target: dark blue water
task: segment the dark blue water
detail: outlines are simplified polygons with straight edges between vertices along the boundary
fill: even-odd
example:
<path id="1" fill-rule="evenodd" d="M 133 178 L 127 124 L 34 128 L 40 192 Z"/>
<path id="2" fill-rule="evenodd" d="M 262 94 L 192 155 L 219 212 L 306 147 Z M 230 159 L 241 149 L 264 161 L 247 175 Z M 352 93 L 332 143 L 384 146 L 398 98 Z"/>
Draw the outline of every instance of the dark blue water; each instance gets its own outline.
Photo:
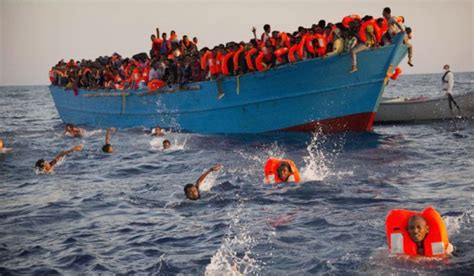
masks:
<path id="1" fill-rule="evenodd" d="M 115 151 L 112 155 L 104 155 L 100 149 L 104 142 L 105 131 L 90 129 L 84 140 L 62 136 L 62 125 L 46 87 L 0 87 L 0 135 L 12 152 L 0 156 L 0 274 L 29 274 L 138 273 L 164 275 L 226 275 L 251 274 L 274 275 L 337 274 L 383 275 L 388 274 L 474 274 L 474 120 L 449 120 L 424 124 L 376 126 L 372 133 L 323 136 L 316 134 L 277 134 L 234 136 L 211 136 L 172 133 L 165 136 L 173 142 L 173 150 L 165 152 L 160 149 L 162 139 L 153 138 L 143 129 L 123 130 L 113 135 L 112 141 Z M 451 242 L 456 248 L 456 256 L 444 261 L 410 260 L 387 255 L 384 218 L 392 208 L 422 209 L 429 205 L 436 207 L 446 221 Z M 298 187 L 287 184 L 274 188 L 263 186 L 262 166 L 269 156 L 292 158 L 302 171 L 304 183 Z M 439 75 L 403 76 L 388 87 L 386 95 L 430 95 L 439 93 Z M 216 163 L 224 164 L 224 170 L 209 177 L 201 201 L 193 202 L 184 199 L 183 186 L 196 180 L 203 171 Z M 52 159 L 59 151 L 84 142 L 84 151 L 69 156 L 49 175 L 36 173 L 33 166 L 38 158 Z M 456 74 L 458 92 L 473 90 L 474 73 Z"/>

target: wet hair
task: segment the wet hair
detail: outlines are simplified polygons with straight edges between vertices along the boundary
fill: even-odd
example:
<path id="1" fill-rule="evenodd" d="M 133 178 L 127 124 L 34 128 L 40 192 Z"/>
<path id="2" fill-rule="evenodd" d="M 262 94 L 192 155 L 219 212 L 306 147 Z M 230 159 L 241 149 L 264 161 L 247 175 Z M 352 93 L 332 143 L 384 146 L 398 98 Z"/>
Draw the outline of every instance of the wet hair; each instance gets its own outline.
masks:
<path id="1" fill-rule="evenodd" d="M 190 193 L 191 189 L 196 185 L 190 183 L 188 184 L 186 184 L 184 188 L 184 192 L 186 197 L 187 198 L 191 200 L 196 200 L 200 198 L 200 194 L 198 192 L 198 197 L 196 198 L 192 198 L 190 197 Z"/>
<path id="2" fill-rule="evenodd" d="M 281 162 L 278 167 L 277 170 L 277 172 L 278 178 L 282 179 L 282 171 L 286 168 L 288 169 L 291 174 L 292 172 L 291 167 L 288 162 Z"/>
<path id="3" fill-rule="evenodd" d="M 109 152 L 111 148 L 111 144 L 105 144 L 102 148 L 103 152 L 109 153 L 107 152 Z"/>
<path id="4" fill-rule="evenodd" d="M 389 7 L 385 7 L 383 10 L 384 14 L 385 13 L 391 14 L 391 9 Z"/>
<path id="5" fill-rule="evenodd" d="M 67 128 L 73 128 L 74 126 L 75 125 L 69 123 L 64 126 Z"/>
<path id="6" fill-rule="evenodd" d="M 163 148 L 165 144 L 169 144 L 171 147 L 171 142 L 168 140 L 164 140 L 163 143 Z"/>
<path id="7" fill-rule="evenodd" d="M 35 167 L 36 167 L 40 169 L 41 169 L 43 168 L 46 161 L 44 159 L 40 159 L 36 162 Z"/>

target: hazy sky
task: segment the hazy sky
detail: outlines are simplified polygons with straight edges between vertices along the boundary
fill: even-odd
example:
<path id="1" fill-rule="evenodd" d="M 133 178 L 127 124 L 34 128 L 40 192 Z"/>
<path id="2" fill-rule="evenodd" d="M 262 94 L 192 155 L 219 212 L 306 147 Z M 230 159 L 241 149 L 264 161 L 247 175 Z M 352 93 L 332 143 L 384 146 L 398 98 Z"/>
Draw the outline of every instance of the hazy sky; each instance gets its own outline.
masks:
<path id="1" fill-rule="evenodd" d="M 150 36 L 158 25 L 162 32 L 177 31 L 179 37 L 185 34 L 199 37 L 199 47 L 209 46 L 230 41 L 248 41 L 251 37 L 251 27 L 256 26 L 260 36 L 263 24 L 270 23 L 273 30 L 294 31 L 301 25 L 307 27 L 321 19 L 331 22 L 339 22 L 345 15 L 357 13 L 362 16 L 366 14 L 381 16 L 382 9 L 386 6 L 392 7 L 392 15 L 405 15 L 406 25 L 412 27 L 413 31 L 414 58 L 415 68 L 409 68 L 404 60 L 402 66 L 403 73 L 428 73 L 439 72 L 443 64 L 449 63 L 454 71 L 474 71 L 474 33 L 473 16 L 474 0 L 406 0 L 386 1 L 376 0 L 344 1 L 330 0 L 296 1 L 287 0 L 283 1 L 244 0 L 236 1 L 143 1 L 39 0 L 0 0 L 0 85 L 31 85 L 48 83 L 48 72 L 51 66 L 61 59 L 93 59 L 102 55 L 109 55 L 116 51 L 127 57 L 150 49 Z"/>

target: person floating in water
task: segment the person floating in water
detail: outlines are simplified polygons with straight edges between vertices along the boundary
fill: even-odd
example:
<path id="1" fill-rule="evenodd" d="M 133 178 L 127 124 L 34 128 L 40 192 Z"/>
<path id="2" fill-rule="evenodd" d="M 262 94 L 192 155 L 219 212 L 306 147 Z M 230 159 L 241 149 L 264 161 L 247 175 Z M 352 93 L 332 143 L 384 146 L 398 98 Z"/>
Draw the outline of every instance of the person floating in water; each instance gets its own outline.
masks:
<path id="1" fill-rule="evenodd" d="M 68 150 L 60 152 L 52 161 L 47 161 L 43 159 L 40 159 L 36 162 L 35 167 L 39 169 L 41 171 L 46 173 L 50 173 L 54 171 L 54 167 L 61 159 L 67 155 L 71 154 L 71 153 L 80 151 L 84 148 L 83 147 L 82 143 Z"/>
<path id="2" fill-rule="evenodd" d="M 2 138 L 0 138 L 0 153 L 6 153 L 11 151 L 13 149 L 9 148 L 4 147 L 4 143 Z"/>
<path id="3" fill-rule="evenodd" d="M 456 107 L 460 112 L 460 108 L 459 106 L 452 96 L 454 84 L 454 74 L 450 71 L 450 67 L 447 63 L 443 68 L 445 72 L 442 78 L 442 81 L 443 89 L 448 97 L 449 106 L 451 113 L 452 111 L 452 102 Z"/>
<path id="4" fill-rule="evenodd" d="M 154 132 L 152 132 L 152 135 L 155 136 L 160 137 L 164 136 L 164 133 L 163 133 L 161 128 L 157 126 L 157 127 L 154 128 Z"/>
<path id="5" fill-rule="evenodd" d="M 111 134 L 116 131 L 115 130 L 114 128 L 108 128 L 106 132 L 105 144 L 102 148 L 103 152 L 108 153 L 112 153 L 113 151 L 113 149 L 110 143 L 111 138 Z"/>
<path id="6" fill-rule="evenodd" d="M 267 184 L 275 184 L 283 182 L 291 182 L 300 183 L 300 176 L 297 168 L 292 160 L 270 158 L 266 163 L 264 168 L 265 182 Z"/>
<path id="7" fill-rule="evenodd" d="M 447 231 L 444 221 L 437 211 L 433 207 L 428 207 L 422 213 L 407 210 L 397 209 L 391 211 L 387 217 L 386 222 L 386 229 L 389 249 L 391 253 L 413 256 L 440 257 L 445 257 L 453 252 L 453 246 L 449 243 Z"/>
<path id="8" fill-rule="evenodd" d="M 201 185 L 205 179 L 211 172 L 215 172 L 221 170 L 224 166 L 219 164 L 212 167 L 202 174 L 198 179 L 195 184 L 189 184 L 185 185 L 184 189 L 185 197 L 191 200 L 196 200 L 200 199 L 200 190 L 199 190 Z"/>
<path id="9" fill-rule="evenodd" d="M 85 133 L 85 130 L 81 128 L 77 127 L 72 124 L 66 124 L 64 134 L 73 137 L 84 137 Z"/>
<path id="10" fill-rule="evenodd" d="M 169 140 L 164 140 L 163 143 L 163 150 L 166 150 L 171 148 L 171 144 Z"/>

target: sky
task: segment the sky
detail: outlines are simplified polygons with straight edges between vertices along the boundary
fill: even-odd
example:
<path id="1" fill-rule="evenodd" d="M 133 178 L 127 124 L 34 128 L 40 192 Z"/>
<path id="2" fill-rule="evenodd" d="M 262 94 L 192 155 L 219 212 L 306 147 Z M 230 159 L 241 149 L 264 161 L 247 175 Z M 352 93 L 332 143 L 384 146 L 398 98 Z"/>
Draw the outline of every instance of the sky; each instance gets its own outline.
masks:
<path id="1" fill-rule="evenodd" d="M 186 34 L 190 37 L 199 37 L 199 47 L 210 46 L 231 41 L 247 41 L 252 37 L 251 30 L 252 26 L 257 27 L 257 35 L 261 34 L 263 25 L 267 23 L 271 25 L 273 30 L 293 32 L 300 26 L 308 27 L 322 19 L 328 22 L 339 22 L 346 15 L 357 13 L 363 16 L 367 14 L 379 17 L 386 6 L 392 8 L 392 15 L 404 15 L 407 25 L 413 29 L 414 67 L 410 68 L 404 59 L 402 66 L 403 74 L 432 73 L 440 72 L 443 64 L 450 64 L 454 72 L 474 71 L 474 0 L 397 0 L 393 1 L 373 0 L 307 0 L 303 1 L 279 0 L 248 0 L 232 1 L 228 0 L 198 1 L 171 0 L 165 1 L 138 0 L 134 1 L 114 0 L 0 0 L 0 85 L 48 85 L 48 70 L 61 59 L 92 59 L 117 52 L 126 58 L 140 52 L 148 52 L 151 45 L 150 36 L 158 26 L 162 32 L 176 31 L 179 37 Z"/>

